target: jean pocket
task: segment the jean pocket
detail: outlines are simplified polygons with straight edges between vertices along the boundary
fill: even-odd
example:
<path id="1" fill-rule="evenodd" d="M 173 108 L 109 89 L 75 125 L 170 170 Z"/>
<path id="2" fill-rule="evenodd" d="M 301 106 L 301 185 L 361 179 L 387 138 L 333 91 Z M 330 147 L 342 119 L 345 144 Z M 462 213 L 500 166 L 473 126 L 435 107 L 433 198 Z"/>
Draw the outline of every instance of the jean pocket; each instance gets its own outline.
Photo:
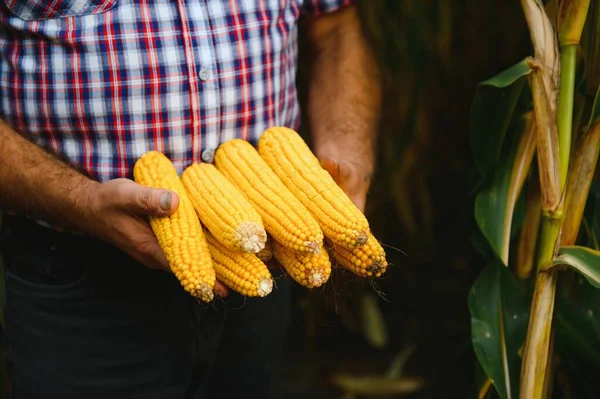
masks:
<path id="1" fill-rule="evenodd" d="M 63 243 L 37 239 L 33 237 L 20 236 L 14 237 L 9 236 L 0 242 L 4 263 L 4 271 L 7 278 L 7 289 L 17 288 L 42 293 L 57 294 L 62 292 L 67 293 L 84 285 L 88 270 L 88 264 L 80 249 Z"/>
<path id="2" fill-rule="evenodd" d="M 46 20 L 69 17 L 74 17 L 104 13 L 116 6 L 117 0 L 65 0 L 61 1 L 51 0 L 2 0 L 10 12 L 19 18 L 25 20 Z"/>

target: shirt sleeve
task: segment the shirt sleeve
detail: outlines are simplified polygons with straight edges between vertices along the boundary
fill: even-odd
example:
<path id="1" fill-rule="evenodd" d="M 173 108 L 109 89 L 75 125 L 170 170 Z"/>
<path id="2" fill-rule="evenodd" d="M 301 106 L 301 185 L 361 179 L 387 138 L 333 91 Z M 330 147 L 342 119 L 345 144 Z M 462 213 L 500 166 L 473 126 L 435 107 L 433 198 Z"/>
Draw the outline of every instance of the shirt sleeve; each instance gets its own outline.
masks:
<path id="1" fill-rule="evenodd" d="M 304 0 L 302 6 L 302 13 L 317 16 L 321 14 L 326 13 L 337 11 L 343 7 L 355 4 L 356 0 Z"/>

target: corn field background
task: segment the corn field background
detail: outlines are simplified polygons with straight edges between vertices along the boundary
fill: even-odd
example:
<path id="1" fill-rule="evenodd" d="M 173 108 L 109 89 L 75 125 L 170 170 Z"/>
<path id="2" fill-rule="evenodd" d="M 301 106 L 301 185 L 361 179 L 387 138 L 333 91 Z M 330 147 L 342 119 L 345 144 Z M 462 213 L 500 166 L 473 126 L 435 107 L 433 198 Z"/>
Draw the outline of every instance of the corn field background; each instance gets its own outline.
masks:
<path id="1" fill-rule="evenodd" d="M 517 395 L 536 269 L 501 265 L 510 241 L 510 259 L 526 253 L 524 237 L 537 237 L 539 231 L 526 228 L 539 223 L 539 206 L 538 161 L 534 161 L 514 202 L 498 200 L 493 208 L 485 208 L 485 198 L 498 198 L 497 188 L 506 163 L 510 163 L 531 117 L 530 71 L 519 67 L 521 61 L 536 55 L 522 1 L 462 0 L 358 0 L 365 29 L 381 68 L 384 93 L 377 171 L 366 210 L 374 233 L 385 246 L 391 265 L 386 275 L 372 284 L 346 274 L 334 274 L 325 288 L 309 292 L 295 285 L 292 323 L 275 389 L 276 398 L 500 398 L 533 397 Z M 600 313 L 600 291 L 578 273 L 568 270 L 560 274 L 551 343 L 553 350 L 548 373 L 551 389 L 544 388 L 544 398 L 600 398 L 600 323 L 594 316 Z M 588 119 L 598 85 L 600 52 L 595 50 L 595 73 L 584 74 L 578 57 L 574 121 Z M 577 243 L 598 250 L 600 187 L 592 183 Z M 600 0 L 592 0 L 588 18 L 585 47 L 600 49 Z M 494 237 L 491 215 L 504 214 L 508 203 L 514 206 L 508 237 Z M 306 80 L 301 45 L 299 85 L 302 100 Z M 478 322 L 498 328 L 492 331 L 478 330 Z M 573 148 L 577 148 L 579 130 L 574 128 Z M 562 1 L 543 2 L 548 9 Z M 509 69 L 509 79 L 500 74 Z"/>
<path id="2" fill-rule="evenodd" d="M 600 369 L 600 325 L 594 318 L 600 304 L 599 291 L 579 273 L 561 267 L 552 326 L 551 353 L 545 375 L 523 377 L 534 385 L 546 381 L 541 394 L 520 381 L 523 356 L 528 356 L 528 364 L 539 365 L 541 357 L 526 348 L 528 321 L 536 279 L 536 247 L 543 254 L 543 245 L 539 245 L 542 191 L 548 188 L 540 178 L 541 165 L 534 155 L 531 136 L 534 99 L 530 88 L 533 74 L 528 61 L 540 62 L 534 34 L 544 26 L 524 11 L 536 4 L 546 6 L 548 20 L 556 22 L 558 11 L 585 3 L 575 0 L 537 1 L 359 0 L 365 30 L 380 62 L 385 93 L 378 170 L 367 211 L 374 230 L 386 246 L 393 266 L 384 278 L 373 286 L 346 276 L 334 278 L 325 290 L 309 294 L 297 289 L 294 325 L 277 389 L 281 397 L 354 398 L 398 397 L 421 398 L 553 398 L 594 398 L 600 396 L 596 375 Z M 592 148 L 588 155 L 596 166 L 598 142 L 583 142 L 598 86 L 600 3 L 592 0 L 581 46 L 577 49 L 574 94 L 572 147 L 560 150 L 577 160 L 582 148 Z M 585 184 L 570 192 L 583 192 L 585 211 L 577 243 L 597 250 L 595 205 L 600 191 L 592 183 L 588 200 Z M 521 183 L 507 182 L 507 165 L 515 166 L 522 157 L 527 167 Z M 572 236 L 577 217 L 570 216 L 562 238 Z M 582 162 L 575 161 L 572 170 L 581 170 Z M 301 72 L 299 79 L 301 89 L 305 78 Z"/>
<path id="3" fill-rule="evenodd" d="M 499 2 L 487 0 L 364 0 L 359 2 L 365 30 L 381 65 L 384 93 L 378 172 L 370 195 L 367 213 L 375 232 L 386 247 L 392 266 L 375 287 L 351 277 L 339 278 L 323 290 L 307 295 L 302 289 L 296 292 L 294 327 L 291 332 L 277 389 L 279 397 L 352 398 L 400 397 L 415 398 L 477 398 L 479 371 L 471 340 L 471 326 L 468 299 L 469 291 L 486 264 L 478 246 L 484 243 L 474 217 L 475 186 L 479 177 L 472 150 L 470 128 L 471 108 L 478 84 L 504 70 L 532 52 L 526 23 L 520 1 Z M 299 77 L 300 89 L 304 78 L 302 72 Z"/>

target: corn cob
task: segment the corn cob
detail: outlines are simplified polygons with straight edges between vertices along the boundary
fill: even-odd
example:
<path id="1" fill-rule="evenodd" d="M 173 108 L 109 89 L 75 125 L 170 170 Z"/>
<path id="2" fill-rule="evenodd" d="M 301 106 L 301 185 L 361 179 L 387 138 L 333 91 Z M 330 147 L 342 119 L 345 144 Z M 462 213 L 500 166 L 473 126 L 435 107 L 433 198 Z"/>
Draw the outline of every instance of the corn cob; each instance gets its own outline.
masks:
<path id="1" fill-rule="evenodd" d="M 260 156 L 255 148 L 247 141 L 240 139 L 232 139 L 220 145 L 215 154 L 215 165 L 244 195 L 258 212 L 262 219 L 266 230 L 276 240 L 288 247 L 297 251 L 316 253 L 320 252 L 323 242 L 323 234 L 317 222 L 305 207 L 286 187 Z"/>
<path id="2" fill-rule="evenodd" d="M 258 151 L 261 156 L 286 186 L 306 207 L 318 222 L 325 236 L 335 243 L 349 249 L 359 247 L 365 243 L 370 229 L 369 224 L 363 213 L 359 210 L 326 170 L 321 165 L 319 161 L 299 134 L 293 130 L 285 127 L 272 127 L 263 133 L 258 143 Z"/>
<path id="3" fill-rule="evenodd" d="M 321 250 L 318 254 L 302 253 L 294 251 L 278 242 L 274 240 L 273 244 L 274 252 L 274 256 L 281 265 L 296 282 L 308 288 L 313 288 L 321 286 L 328 280 L 331 273 L 331 265 L 329 255 L 325 248 L 321 248 Z"/>
<path id="4" fill-rule="evenodd" d="M 214 298 L 213 290 L 216 278 L 212 263 L 200 222 L 172 163 L 164 154 L 154 151 L 150 151 L 139 158 L 134 166 L 134 180 L 144 186 L 171 190 L 179 196 L 179 205 L 177 209 L 172 215 L 165 217 L 150 217 L 150 224 L 165 255 L 172 271 L 179 280 L 186 291 L 205 302 L 210 302 Z"/>
<path id="5" fill-rule="evenodd" d="M 257 253 L 264 247 L 267 236 L 260 215 L 248 201 L 230 181 L 210 163 L 193 164 L 184 170 L 181 179 L 187 191 L 197 213 L 202 223 L 215 238 L 228 249 L 253 253 Z"/>
<path id="6" fill-rule="evenodd" d="M 376 238 L 369 233 L 367 241 L 363 246 L 350 250 L 334 243 L 330 244 L 332 256 L 341 266 L 362 277 L 380 277 L 387 269 L 387 263 L 385 251 Z"/>
<path id="7" fill-rule="evenodd" d="M 272 290 L 273 286 L 273 282 L 271 274 L 267 267 L 256 255 L 228 249 L 208 231 L 205 230 L 206 241 L 211 255 L 218 280 L 222 282 L 231 289 L 243 295 L 251 297 L 263 297 L 269 294 Z"/>
<path id="8" fill-rule="evenodd" d="M 261 251 L 259 251 L 256 255 L 261 261 L 266 263 L 267 262 L 273 257 L 273 249 L 272 238 L 268 237 L 264 247 Z"/>

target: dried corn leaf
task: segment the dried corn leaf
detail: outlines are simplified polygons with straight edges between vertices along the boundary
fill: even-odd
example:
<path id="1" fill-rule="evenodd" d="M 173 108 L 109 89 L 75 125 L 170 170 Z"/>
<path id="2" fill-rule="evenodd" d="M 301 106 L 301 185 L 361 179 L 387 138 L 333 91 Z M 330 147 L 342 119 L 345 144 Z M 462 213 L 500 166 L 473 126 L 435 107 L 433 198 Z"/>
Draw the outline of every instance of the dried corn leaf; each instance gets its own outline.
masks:
<path id="1" fill-rule="evenodd" d="M 539 65 L 532 61 L 532 73 L 529 75 L 532 92 L 535 116 L 537 136 L 537 155 L 539 175 L 541 188 L 542 206 L 545 211 L 552 212 L 558 207 L 561 195 L 560 182 L 560 173 L 558 136 L 554 113 L 551 109 L 551 104 L 543 81 L 544 76 L 543 71 Z"/>
<path id="2" fill-rule="evenodd" d="M 588 123 L 581 128 L 586 130 L 579 137 L 575 144 L 575 148 L 573 153 L 567 186 L 565 204 L 565 212 L 562 229 L 561 245 L 574 245 L 579 234 L 594 176 L 596 173 L 600 147 L 600 88 L 599 88 L 593 103 Z M 595 231 L 590 231 L 587 235 L 595 240 Z"/>
<path id="3" fill-rule="evenodd" d="M 516 255 L 514 264 L 515 274 L 519 279 L 525 279 L 530 276 L 535 264 L 535 258 L 537 242 L 541 224 L 542 208 L 541 210 L 539 184 L 532 183 L 528 188 L 526 196 L 526 207 L 525 216 L 517 244 Z"/>
<path id="4" fill-rule="evenodd" d="M 540 65 L 543 83 L 549 106 L 549 114 L 553 121 L 556 111 L 558 90 L 559 86 L 560 61 L 557 41 L 555 36 L 555 32 L 551 22 L 546 13 L 543 5 L 540 0 L 521 0 L 522 6 L 529 29 L 531 39 L 534 49 L 534 60 Z"/>
<path id="5" fill-rule="evenodd" d="M 592 180 L 597 164 L 600 148 L 600 123 L 595 123 L 587 134 L 580 136 L 569 172 L 569 178 L 567 184 L 565 211 L 562 228 L 561 245 L 573 245 L 576 241 L 580 227 L 588 197 Z"/>

